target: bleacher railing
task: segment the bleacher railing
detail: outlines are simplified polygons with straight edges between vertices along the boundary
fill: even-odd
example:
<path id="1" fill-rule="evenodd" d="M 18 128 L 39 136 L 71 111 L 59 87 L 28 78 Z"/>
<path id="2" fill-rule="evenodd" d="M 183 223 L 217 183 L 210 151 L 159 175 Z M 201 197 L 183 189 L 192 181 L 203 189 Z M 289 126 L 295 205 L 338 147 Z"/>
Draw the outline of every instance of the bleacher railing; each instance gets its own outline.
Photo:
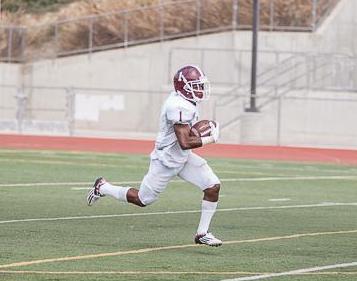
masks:
<path id="1" fill-rule="evenodd" d="M 184 37 L 210 33 L 219 31 L 240 30 L 246 30 L 251 28 L 252 16 L 252 0 L 182 0 L 180 1 L 169 1 L 153 6 L 147 6 L 129 10 L 124 10 L 54 22 L 50 24 L 27 27 L 21 26 L 0 26 L 0 61 L 13 62 L 22 62 L 45 58 L 53 58 L 102 50 L 153 42 L 157 42 Z M 261 0 L 260 13 L 260 26 L 262 30 L 275 31 L 298 31 L 313 32 L 334 7 L 339 0 L 293 0 L 289 1 L 275 0 Z"/>

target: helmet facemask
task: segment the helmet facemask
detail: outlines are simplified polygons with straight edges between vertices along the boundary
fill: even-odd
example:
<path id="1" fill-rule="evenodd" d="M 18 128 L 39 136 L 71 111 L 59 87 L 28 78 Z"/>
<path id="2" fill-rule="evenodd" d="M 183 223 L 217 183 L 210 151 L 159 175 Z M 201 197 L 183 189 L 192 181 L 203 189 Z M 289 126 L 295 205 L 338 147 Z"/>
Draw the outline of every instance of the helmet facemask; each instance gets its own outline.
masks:
<path id="1" fill-rule="evenodd" d="M 197 103 L 208 99 L 210 94 L 210 84 L 206 76 L 202 76 L 197 80 L 187 81 L 187 80 L 184 75 L 180 71 L 179 77 L 179 81 L 183 81 L 185 85 L 184 84 L 183 90 L 187 91 L 186 92 L 191 94 L 192 98 L 185 96 L 183 97 L 186 99 Z"/>

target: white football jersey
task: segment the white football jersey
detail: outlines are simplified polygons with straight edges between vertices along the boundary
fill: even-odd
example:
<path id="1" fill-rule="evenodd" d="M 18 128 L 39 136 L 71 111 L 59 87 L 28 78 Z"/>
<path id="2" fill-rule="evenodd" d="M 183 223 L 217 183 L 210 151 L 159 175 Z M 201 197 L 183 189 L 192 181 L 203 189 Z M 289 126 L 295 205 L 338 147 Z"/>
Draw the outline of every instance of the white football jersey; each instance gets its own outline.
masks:
<path id="1" fill-rule="evenodd" d="M 182 97 L 177 92 L 172 92 L 163 105 L 160 117 L 160 125 L 159 132 L 156 139 L 155 148 L 151 155 L 151 159 L 159 159 L 165 166 L 174 168 L 182 166 L 187 160 L 191 150 L 182 150 L 178 142 L 174 129 L 174 124 L 189 124 L 190 126 L 194 123 L 198 121 L 198 110 L 197 106 Z"/>

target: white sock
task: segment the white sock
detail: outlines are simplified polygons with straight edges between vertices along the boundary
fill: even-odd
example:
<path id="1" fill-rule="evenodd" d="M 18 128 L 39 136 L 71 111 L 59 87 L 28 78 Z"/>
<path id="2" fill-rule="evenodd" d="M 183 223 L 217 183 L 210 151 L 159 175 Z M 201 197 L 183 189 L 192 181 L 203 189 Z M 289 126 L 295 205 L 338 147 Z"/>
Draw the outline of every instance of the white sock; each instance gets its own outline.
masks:
<path id="1" fill-rule="evenodd" d="M 130 188 L 131 187 L 114 186 L 107 182 L 101 186 L 100 189 L 100 193 L 104 195 L 108 195 L 113 197 L 120 201 L 127 202 L 127 193 Z"/>
<path id="2" fill-rule="evenodd" d="M 202 200 L 202 206 L 201 216 L 199 224 L 197 231 L 197 234 L 206 234 L 208 231 L 211 220 L 216 210 L 218 203 L 219 202 L 212 202 L 204 200 Z"/>

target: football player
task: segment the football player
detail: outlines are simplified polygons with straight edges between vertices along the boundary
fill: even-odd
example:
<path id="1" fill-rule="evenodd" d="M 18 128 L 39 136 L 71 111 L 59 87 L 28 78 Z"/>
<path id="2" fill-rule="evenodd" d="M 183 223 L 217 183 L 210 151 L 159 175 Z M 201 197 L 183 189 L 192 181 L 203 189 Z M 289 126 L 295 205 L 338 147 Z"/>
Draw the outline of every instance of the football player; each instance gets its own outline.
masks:
<path id="1" fill-rule="evenodd" d="M 202 190 L 203 196 L 200 222 L 194 239 L 195 243 L 216 246 L 222 245 L 222 241 L 216 238 L 209 230 L 211 220 L 216 210 L 220 188 L 220 181 L 204 159 L 195 154 L 190 150 L 209 144 L 217 142 L 219 135 L 219 128 L 218 123 L 210 122 L 211 132 L 210 136 L 200 137 L 190 135 L 191 126 L 198 121 L 198 103 L 209 98 L 210 85 L 206 76 L 199 67 L 192 65 L 186 65 L 178 70 L 173 80 L 175 90 L 169 96 L 163 104 L 160 119 L 160 128 L 156 140 L 154 149 L 151 154 L 150 166 L 148 172 L 143 179 L 139 190 L 131 187 L 115 186 L 106 181 L 103 177 L 97 179 L 87 195 L 87 201 L 89 206 L 93 205 L 100 198 L 107 195 L 111 196 L 121 201 L 127 202 L 142 207 L 152 204 L 165 189 L 171 179 L 178 176 L 184 180 L 193 184 Z"/>

